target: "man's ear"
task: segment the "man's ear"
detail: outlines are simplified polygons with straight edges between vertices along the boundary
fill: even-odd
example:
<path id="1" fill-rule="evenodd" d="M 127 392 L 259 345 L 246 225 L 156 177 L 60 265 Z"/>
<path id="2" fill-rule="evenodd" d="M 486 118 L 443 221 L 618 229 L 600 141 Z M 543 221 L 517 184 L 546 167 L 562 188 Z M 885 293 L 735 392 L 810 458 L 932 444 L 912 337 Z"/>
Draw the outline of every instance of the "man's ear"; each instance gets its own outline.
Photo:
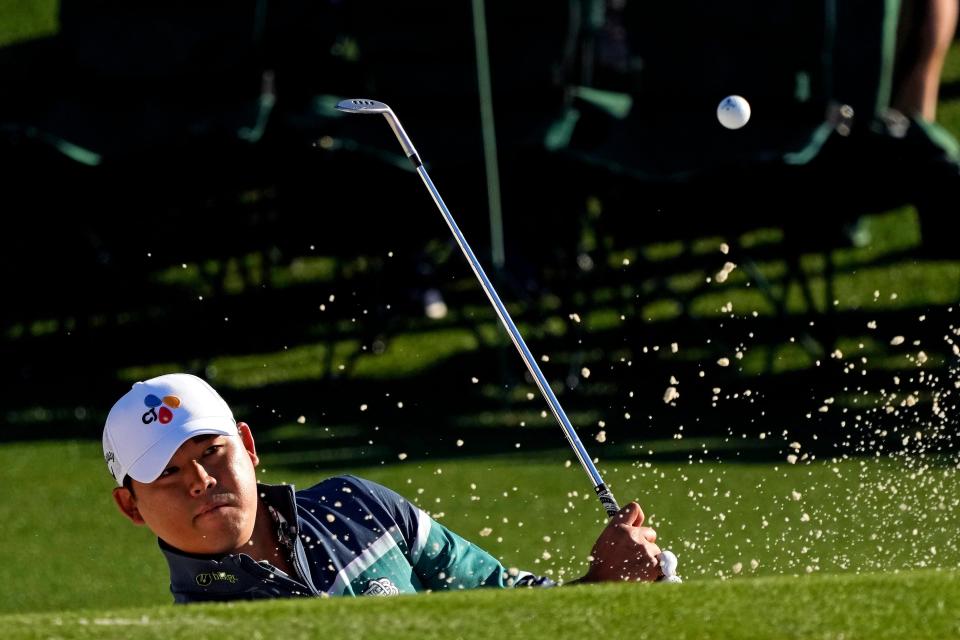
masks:
<path id="1" fill-rule="evenodd" d="M 256 452 L 255 444 L 251 429 L 247 423 L 243 422 L 238 422 L 237 425 L 241 440 L 255 468 L 259 463 L 259 459 Z"/>
<path id="2" fill-rule="evenodd" d="M 113 496 L 114 500 L 122 514 L 137 525 L 144 525 L 145 522 L 137 507 L 136 500 L 130 490 L 125 487 L 118 487 L 113 490 Z"/>

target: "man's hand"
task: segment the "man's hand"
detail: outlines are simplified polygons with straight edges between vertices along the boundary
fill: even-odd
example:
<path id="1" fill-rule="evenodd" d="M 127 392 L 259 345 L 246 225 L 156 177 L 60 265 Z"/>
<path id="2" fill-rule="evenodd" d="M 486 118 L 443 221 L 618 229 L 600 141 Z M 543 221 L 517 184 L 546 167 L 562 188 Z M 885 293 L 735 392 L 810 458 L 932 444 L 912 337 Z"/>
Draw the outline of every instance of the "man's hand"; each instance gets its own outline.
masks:
<path id="1" fill-rule="evenodd" d="M 644 516 L 642 509 L 636 502 L 631 502 L 622 508 L 602 532 L 593 548 L 591 566 L 581 582 L 620 581 L 655 581 L 661 576 L 657 556 L 661 550 L 655 543 L 657 534 L 652 528 L 643 526 Z"/>

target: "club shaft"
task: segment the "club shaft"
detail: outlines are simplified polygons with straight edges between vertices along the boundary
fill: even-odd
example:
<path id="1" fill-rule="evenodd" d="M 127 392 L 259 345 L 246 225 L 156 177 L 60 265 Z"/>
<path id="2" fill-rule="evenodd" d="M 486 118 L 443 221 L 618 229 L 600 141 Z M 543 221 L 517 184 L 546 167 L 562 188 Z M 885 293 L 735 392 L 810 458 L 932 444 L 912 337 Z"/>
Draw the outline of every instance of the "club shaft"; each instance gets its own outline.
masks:
<path id="1" fill-rule="evenodd" d="M 502 323 L 558 422 L 581 465 L 593 483 L 595 490 L 610 518 L 620 510 L 611 492 L 607 489 L 599 472 L 592 461 L 536 361 L 477 258 L 457 225 L 426 170 L 417 158 L 414 162 L 417 171 L 438 208 Z"/>

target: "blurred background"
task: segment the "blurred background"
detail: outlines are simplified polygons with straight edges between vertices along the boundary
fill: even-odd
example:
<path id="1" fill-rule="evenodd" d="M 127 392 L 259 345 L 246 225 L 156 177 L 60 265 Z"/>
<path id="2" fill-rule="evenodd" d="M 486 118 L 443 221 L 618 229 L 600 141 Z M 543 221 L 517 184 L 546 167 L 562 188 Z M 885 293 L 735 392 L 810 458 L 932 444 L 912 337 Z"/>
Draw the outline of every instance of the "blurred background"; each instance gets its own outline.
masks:
<path id="1" fill-rule="evenodd" d="M 590 493 L 545 407 L 436 209 L 384 121 L 336 113 L 340 98 L 369 97 L 392 105 L 583 438 L 629 499 L 631 475 L 646 504 L 660 504 L 678 551 L 701 562 L 687 574 L 713 576 L 750 561 L 676 504 L 709 474 L 738 469 L 744 496 L 799 461 L 895 458 L 903 481 L 917 486 L 915 461 L 953 451 L 960 255 L 954 245 L 960 172 L 960 69 L 955 0 L 674 2 L 620 0 L 408 2 L 0 0 L 0 174 L 3 178 L 0 478 L 16 489 L 0 508 L 6 538 L 25 542 L 19 562 L 32 586 L 6 598 L 8 609 L 163 601 L 164 566 L 147 541 L 110 510 L 110 479 L 97 458 L 106 410 L 134 381 L 177 370 L 208 379 L 259 436 L 268 481 L 314 482 L 325 473 L 360 469 L 446 515 L 472 535 L 480 512 L 517 520 L 509 495 L 530 491 L 518 511 L 543 516 Z M 810 562 L 805 541 L 787 561 L 770 550 L 797 532 L 784 526 L 756 537 L 762 572 L 912 567 L 922 560 L 877 552 L 858 528 L 849 556 Z M 570 532 L 571 552 L 539 554 L 521 532 L 482 541 L 494 551 L 557 570 L 579 566 L 591 540 Z M 749 99 L 754 117 L 741 131 L 721 128 L 715 108 L 730 93 Z M 42 585 L 94 566 L 103 577 L 81 594 L 43 592 Z M 47 558 L 52 528 L 66 546 L 86 536 L 74 567 Z M 529 539 L 565 540 L 548 524 L 532 525 Z M 501 484 L 485 493 L 466 486 L 493 474 Z M 102 539 L 118 540 L 105 568 Z M 939 562 L 953 559 L 942 534 Z M 583 530 L 599 527 L 599 508 Z"/>

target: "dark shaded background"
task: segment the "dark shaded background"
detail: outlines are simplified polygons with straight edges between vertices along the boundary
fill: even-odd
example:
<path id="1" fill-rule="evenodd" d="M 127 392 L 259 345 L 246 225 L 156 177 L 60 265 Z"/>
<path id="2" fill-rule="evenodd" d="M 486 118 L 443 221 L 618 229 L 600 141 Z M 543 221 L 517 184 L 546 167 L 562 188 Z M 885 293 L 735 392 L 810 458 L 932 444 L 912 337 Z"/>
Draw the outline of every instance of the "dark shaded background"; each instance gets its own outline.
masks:
<path id="1" fill-rule="evenodd" d="M 58 34 L 0 49 L 5 98 L 0 106 L 0 175 L 4 175 L 2 268 L 5 282 L 0 323 L 5 440 L 99 436 L 106 409 L 130 382 L 119 372 L 165 362 L 210 378 L 209 361 L 220 354 L 273 353 L 301 343 L 353 339 L 386 350 L 397 333 L 489 325 L 492 316 L 388 127 L 377 119 L 343 117 L 331 108 L 342 97 L 370 97 L 389 103 L 402 120 L 464 232 L 484 260 L 491 250 L 471 3 L 297 2 L 124 3 L 62 0 Z M 775 315 L 721 322 L 692 315 L 680 293 L 681 316 L 672 322 L 647 322 L 638 311 L 667 290 L 670 274 L 717 270 L 717 259 L 688 250 L 699 237 L 737 238 L 745 231 L 774 226 L 781 234 L 774 246 L 733 247 L 737 262 L 777 259 L 785 264 L 784 282 L 804 279 L 800 256 L 823 253 L 830 283 L 832 250 L 848 247 L 861 216 L 910 203 L 918 208 L 923 241 L 910 260 L 956 258 L 951 240 L 958 166 L 928 127 L 889 118 L 883 87 L 894 71 L 884 59 L 884 8 L 873 2 L 810 3 L 800 2 L 683 3 L 496 1 L 486 3 L 507 263 L 492 275 L 539 353 L 556 354 L 545 367 L 571 413 L 624 412 L 623 389 L 663 388 L 663 369 L 643 345 L 699 344 L 708 360 L 749 338 L 772 348 L 800 335 L 810 353 L 826 359 L 840 336 L 856 335 L 870 318 L 937 339 L 948 317 L 945 307 L 930 306 L 926 325 L 915 327 L 916 310 L 832 313 L 830 287 L 802 313 L 792 315 L 771 288 Z M 372 424 L 402 420 L 406 428 L 392 437 L 439 453 L 453 451 L 456 431 L 490 409 L 531 411 L 510 392 L 526 385 L 520 364 L 502 338 L 411 377 L 371 381 L 353 377 L 349 368 L 313 379 L 220 390 L 250 421 L 281 425 L 301 414 L 318 423 L 361 425 L 336 445 L 357 452 Z M 680 407 L 637 406 L 665 435 L 684 421 L 692 432 L 758 429 L 759 408 L 731 405 L 700 422 L 717 378 L 698 382 L 701 363 L 691 360 L 669 370 L 688 382 Z M 774 374 L 748 381 L 763 402 L 765 422 L 796 415 L 798 400 L 819 397 L 844 380 L 839 366 Z M 552 335 L 539 324 L 545 317 L 601 307 L 630 316 L 613 330 Z M 338 266 L 333 281 L 279 286 L 269 274 L 306 256 L 332 256 Z M 678 239 L 686 249 L 669 262 L 638 260 L 629 272 L 609 267 L 617 252 Z M 735 134 L 721 128 L 712 116 L 719 100 L 728 94 L 748 95 L 755 115 L 748 126 Z M 528 447 L 547 446 L 539 431 L 488 425 L 477 454 L 523 440 Z M 423 317 L 423 294 L 441 290 L 452 313 L 432 324 Z M 202 285 L 176 286 L 157 275 L 185 263 L 200 271 Z M 386 405 L 357 417 L 358 404 L 387 394 L 408 399 L 402 418 Z M 590 388 L 577 384 L 577 371 L 586 362 L 600 362 Z M 463 382 L 472 374 L 505 389 L 483 393 Z M 331 293 L 342 302 L 330 314 L 317 311 Z M 613 299 L 594 299 L 600 288 L 622 292 Z"/>

